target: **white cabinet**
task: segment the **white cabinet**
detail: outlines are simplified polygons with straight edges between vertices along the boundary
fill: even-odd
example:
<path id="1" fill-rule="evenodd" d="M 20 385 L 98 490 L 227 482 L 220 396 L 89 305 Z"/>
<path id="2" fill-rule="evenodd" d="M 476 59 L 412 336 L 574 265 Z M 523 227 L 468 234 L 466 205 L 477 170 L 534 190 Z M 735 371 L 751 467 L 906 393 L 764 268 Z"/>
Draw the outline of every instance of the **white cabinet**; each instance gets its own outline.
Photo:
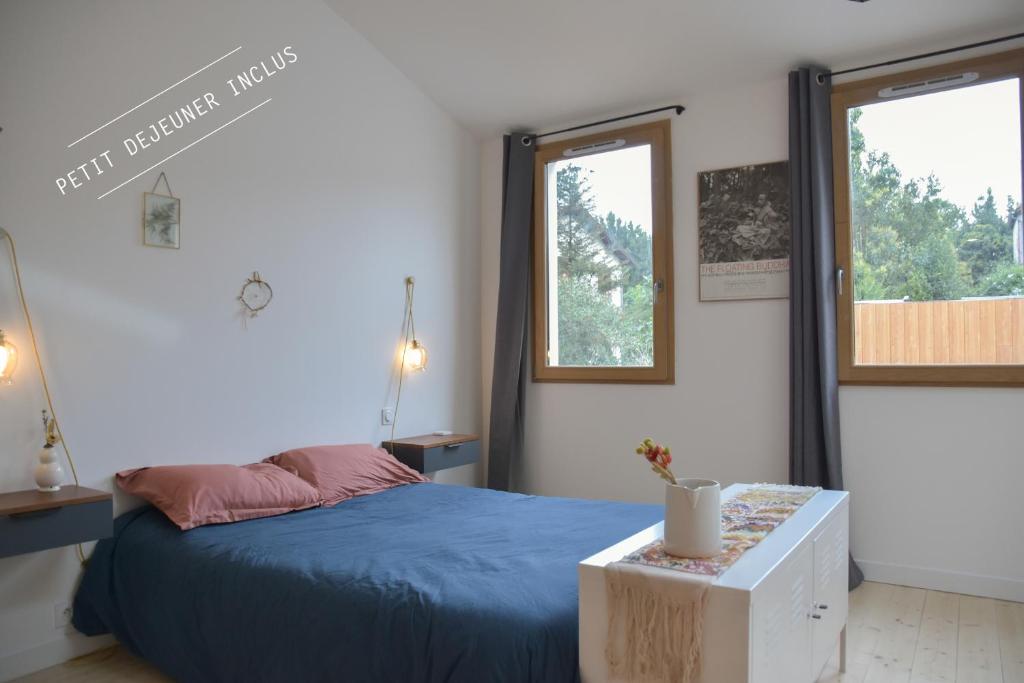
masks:
<path id="1" fill-rule="evenodd" d="M 752 606 L 751 622 L 754 665 L 752 669 L 754 675 L 747 678 L 755 683 L 791 683 L 810 680 L 811 664 L 807 655 L 811 648 L 812 635 L 809 611 L 812 592 L 812 550 L 809 544 L 803 543 L 770 572 L 756 589 Z"/>
<path id="2" fill-rule="evenodd" d="M 705 614 L 702 683 L 811 683 L 817 679 L 843 633 L 847 617 L 848 493 L 823 490 L 746 554 L 712 584 Z M 580 595 L 580 666 L 585 683 L 611 682 L 604 659 L 608 618 L 604 566 L 663 536 L 663 524 L 655 525 L 579 563 Z M 723 491 L 723 500 L 744 491 L 749 485 L 736 484 Z"/>
<path id="3" fill-rule="evenodd" d="M 848 506 L 843 506 L 813 538 L 813 577 L 812 644 L 813 648 L 812 673 L 819 674 L 834 651 L 837 637 L 844 630 L 848 614 L 848 559 L 849 555 L 848 530 Z"/>

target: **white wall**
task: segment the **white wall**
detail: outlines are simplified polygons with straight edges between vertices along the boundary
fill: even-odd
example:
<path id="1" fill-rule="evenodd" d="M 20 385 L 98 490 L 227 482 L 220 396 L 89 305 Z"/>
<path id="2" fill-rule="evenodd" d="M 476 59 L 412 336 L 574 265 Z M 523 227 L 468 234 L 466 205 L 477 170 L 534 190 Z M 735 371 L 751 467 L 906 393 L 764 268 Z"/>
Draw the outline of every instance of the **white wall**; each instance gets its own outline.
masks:
<path id="1" fill-rule="evenodd" d="M 18 240 L 25 282 L 59 414 L 84 485 L 110 490 L 114 471 L 139 465 L 202 462 L 253 462 L 286 448 L 318 443 L 380 441 L 379 410 L 393 401 L 392 365 L 402 318 L 405 274 L 417 276 L 417 331 L 430 352 L 430 368 L 406 381 L 398 434 L 479 429 L 479 160 L 476 143 L 334 13 L 317 0 L 287 2 L 68 2 L 0 2 L 0 221 Z M 70 598 L 79 572 L 72 548 L 0 560 L 0 680 L 87 647 L 54 629 L 53 604 Z M 37 416 L 43 400 L 5 254 L 0 260 L 0 324 L 24 353 L 16 385 L 0 390 L 0 491 L 30 488 L 32 460 L 43 438 Z M 103 199 L 96 196 L 268 97 L 274 101 L 162 165 L 182 203 L 181 251 L 141 247 L 140 207 L 160 168 Z M 121 139 L 208 90 L 222 95 L 221 108 L 132 160 L 120 149 Z M 225 78 L 291 44 L 299 61 L 234 101 Z M 65 198 L 57 192 L 53 178 L 108 148 L 115 150 L 116 167 Z M 254 269 L 274 286 L 274 300 L 263 314 L 243 326 L 235 296 Z M 71 149 L 66 144 L 240 44 L 244 49 Z M 445 481 L 476 482 L 476 467 L 446 472 Z"/>
<path id="2" fill-rule="evenodd" d="M 786 481 L 788 474 L 788 301 L 698 303 L 697 268 L 697 171 L 785 159 L 788 155 L 787 82 L 780 80 L 680 98 L 688 110 L 672 120 L 675 269 L 676 384 L 672 386 L 528 384 L 527 447 L 519 482 L 523 491 L 541 494 L 662 502 L 664 485 L 637 461 L 632 448 L 646 435 L 673 446 L 677 472 L 723 481 Z M 870 578 L 1024 600 L 1024 551 L 1016 509 L 1024 468 L 1020 418 L 1024 411 L 1024 389 L 865 388 L 842 387 L 840 393 L 846 485 L 852 493 L 852 548 Z M 484 327 L 483 389 L 489 397 L 493 355 L 486 332 L 493 338 L 496 284 L 499 248 L 501 144 L 496 140 L 483 144 L 483 217 Z M 496 165 L 499 175 L 487 174 Z"/>
<path id="3" fill-rule="evenodd" d="M 1024 432 L 1020 426 L 1024 410 L 1024 389 L 842 387 L 840 391 L 841 424 L 846 484 L 852 494 L 851 544 L 867 576 L 880 581 L 1024 601 L 1024 536 L 1020 524 L 1021 483 L 1024 479 Z"/>

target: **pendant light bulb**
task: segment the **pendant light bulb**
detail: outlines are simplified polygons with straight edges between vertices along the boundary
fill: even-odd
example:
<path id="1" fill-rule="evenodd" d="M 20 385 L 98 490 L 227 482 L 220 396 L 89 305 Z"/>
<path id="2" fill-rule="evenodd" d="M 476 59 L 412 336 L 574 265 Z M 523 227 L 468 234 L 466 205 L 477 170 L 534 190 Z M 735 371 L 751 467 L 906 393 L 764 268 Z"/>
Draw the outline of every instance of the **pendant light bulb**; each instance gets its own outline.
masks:
<path id="1" fill-rule="evenodd" d="M 17 365 L 18 357 L 17 349 L 5 336 L 2 330 L 0 330 L 0 385 L 11 385 L 13 382 L 13 375 Z"/>
<path id="2" fill-rule="evenodd" d="M 425 348 L 418 340 L 413 339 L 408 345 L 405 351 L 405 364 L 407 369 L 411 371 L 418 371 L 422 372 L 426 369 L 428 356 Z"/>

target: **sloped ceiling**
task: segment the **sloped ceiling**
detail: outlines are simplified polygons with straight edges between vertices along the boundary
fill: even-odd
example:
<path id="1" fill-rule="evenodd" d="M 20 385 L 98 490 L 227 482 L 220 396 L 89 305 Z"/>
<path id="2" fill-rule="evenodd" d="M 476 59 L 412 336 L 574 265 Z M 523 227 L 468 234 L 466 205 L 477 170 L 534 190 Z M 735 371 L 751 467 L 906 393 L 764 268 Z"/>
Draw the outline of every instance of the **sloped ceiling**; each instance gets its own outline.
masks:
<path id="1" fill-rule="evenodd" d="M 872 0 L 863 3 L 846 0 L 406 0 L 324 0 L 432 98 L 481 137 L 512 128 L 532 129 L 668 100 L 703 89 L 782 77 L 791 66 L 810 61 L 838 68 L 934 48 L 1024 31 L 1024 0 Z"/>

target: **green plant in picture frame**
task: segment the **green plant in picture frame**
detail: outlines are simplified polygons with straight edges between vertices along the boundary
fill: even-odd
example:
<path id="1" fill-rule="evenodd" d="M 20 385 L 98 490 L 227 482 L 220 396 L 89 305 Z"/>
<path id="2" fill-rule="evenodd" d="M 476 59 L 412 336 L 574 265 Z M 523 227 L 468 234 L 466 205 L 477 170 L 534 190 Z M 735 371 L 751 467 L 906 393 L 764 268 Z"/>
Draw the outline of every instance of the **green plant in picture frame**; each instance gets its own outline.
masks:
<path id="1" fill-rule="evenodd" d="M 144 195 L 143 226 L 143 241 L 146 246 L 151 246 L 178 249 L 180 245 L 180 199 L 170 196 L 147 192 Z"/>

